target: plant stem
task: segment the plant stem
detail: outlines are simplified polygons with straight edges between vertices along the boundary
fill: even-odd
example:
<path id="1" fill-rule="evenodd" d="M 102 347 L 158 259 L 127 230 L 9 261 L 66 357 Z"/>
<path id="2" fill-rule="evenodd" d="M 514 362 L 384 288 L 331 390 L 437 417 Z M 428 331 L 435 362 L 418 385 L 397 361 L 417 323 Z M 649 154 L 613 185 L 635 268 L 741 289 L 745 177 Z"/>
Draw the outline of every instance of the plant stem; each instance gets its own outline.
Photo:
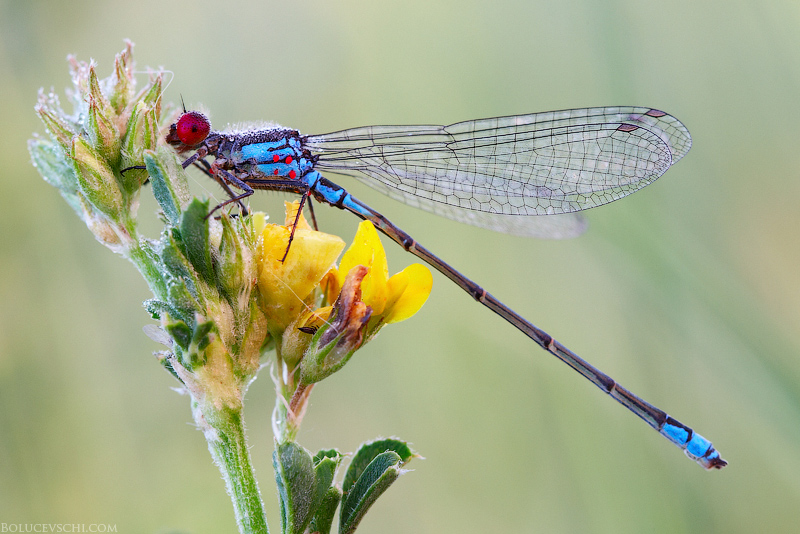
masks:
<path id="1" fill-rule="evenodd" d="M 226 483 L 227 491 L 231 497 L 240 534 L 268 534 L 267 519 L 247 447 L 241 409 L 224 408 L 218 409 L 211 403 L 199 403 L 193 400 L 193 412 L 197 423 L 203 429 L 211 455 L 218 466 Z"/>

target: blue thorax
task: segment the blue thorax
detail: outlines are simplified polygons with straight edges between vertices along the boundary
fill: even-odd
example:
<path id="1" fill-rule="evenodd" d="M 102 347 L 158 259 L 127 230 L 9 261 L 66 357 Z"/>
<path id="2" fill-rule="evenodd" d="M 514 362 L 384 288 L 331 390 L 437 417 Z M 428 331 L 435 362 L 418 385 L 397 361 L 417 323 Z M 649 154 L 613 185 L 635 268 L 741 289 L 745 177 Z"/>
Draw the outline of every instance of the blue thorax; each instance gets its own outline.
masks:
<path id="1" fill-rule="evenodd" d="M 259 171 L 268 176 L 285 177 L 295 178 L 297 176 L 302 176 L 313 168 L 313 163 L 308 157 L 304 157 L 300 141 L 297 137 L 287 137 L 280 140 L 243 144 L 239 152 L 231 153 L 231 158 L 236 166 L 249 163 L 254 164 Z"/>

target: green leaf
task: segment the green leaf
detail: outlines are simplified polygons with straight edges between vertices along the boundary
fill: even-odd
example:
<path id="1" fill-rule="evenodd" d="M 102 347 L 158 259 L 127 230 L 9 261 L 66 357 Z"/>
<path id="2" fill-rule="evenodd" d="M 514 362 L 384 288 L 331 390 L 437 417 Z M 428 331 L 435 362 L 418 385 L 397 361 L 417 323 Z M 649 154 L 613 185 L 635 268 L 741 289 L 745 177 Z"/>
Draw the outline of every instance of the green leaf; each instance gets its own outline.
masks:
<path id="1" fill-rule="evenodd" d="M 74 166 L 65 159 L 63 148 L 54 143 L 39 139 L 33 139 L 28 142 L 28 146 L 34 168 L 35 166 L 47 183 L 59 189 L 60 193 L 81 218 L 84 214 L 78 194 L 78 179 Z"/>
<path id="2" fill-rule="evenodd" d="M 155 319 L 160 319 L 163 313 L 169 314 L 175 317 L 179 317 L 176 310 L 168 303 L 158 299 L 148 299 L 143 302 L 143 306 L 150 315 Z"/>
<path id="3" fill-rule="evenodd" d="M 321 534 L 329 534 L 332 526 L 334 516 L 342 496 L 342 490 L 335 486 L 331 486 L 327 491 L 317 509 L 308 529 L 311 532 Z"/>
<path id="4" fill-rule="evenodd" d="M 371 506 L 377 499 L 403 472 L 400 468 L 404 461 L 396 452 L 389 450 L 376 456 L 363 471 L 351 488 L 349 492 L 345 494 L 341 505 L 339 534 L 349 534 L 355 531 L 361 520 Z"/>
<path id="5" fill-rule="evenodd" d="M 196 310 L 201 309 L 199 304 L 190 290 L 191 279 L 183 278 L 176 279 L 172 278 L 168 278 L 167 285 L 168 298 L 172 309 L 170 313 L 174 316 L 188 322 L 193 319 Z"/>
<path id="6" fill-rule="evenodd" d="M 176 306 L 188 309 L 198 309 L 199 304 L 191 301 L 201 299 L 197 288 L 197 273 L 187 258 L 184 245 L 178 229 L 172 228 L 170 232 L 161 238 L 162 248 L 160 254 L 161 262 L 168 273 L 165 276 L 169 285 L 170 298 Z"/>
<path id="7" fill-rule="evenodd" d="M 252 274 L 246 267 L 244 258 L 249 256 L 246 249 L 247 245 L 233 224 L 239 225 L 240 221 L 234 223 L 230 217 L 223 215 L 220 219 L 222 230 L 219 246 L 216 252 L 215 261 L 216 278 L 222 292 L 233 305 L 239 297 L 240 292 L 252 282 L 248 277 Z"/>
<path id="8" fill-rule="evenodd" d="M 185 322 L 178 320 L 176 321 L 170 322 L 165 325 L 165 329 L 180 347 L 186 350 L 188 349 L 192 339 L 192 330 Z"/>
<path id="9" fill-rule="evenodd" d="M 362 444 L 349 465 L 342 487 L 345 494 L 349 493 L 351 488 L 367 467 L 374 459 L 378 455 L 386 451 L 394 451 L 402 460 L 403 465 L 415 457 L 420 456 L 410 448 L 406 442 L 396 439 L 390 438 L 372 441 Z"/>
<path id="10" fill-rule="evenodd" d="M 339 463 L 338 460 L 330 458 L 324 458 L 314 467 L 315 479 L 315 501 L 312 509 L 315 510 L 325 493 L 332 485 L 334 480 L 334 476 Z"/>
<path id="11" fill-rule="evenodd" d="M 301 361 L 300 383 L 310 384 L 318 382 L 338 371 L 346 364 L 355 352 L 361 345 L 356 346 L 346 343 L 340 343 L 347 333 L 346 329 L 337 329 L 336 316 L 323 325 L 314 333 L 311 343 Z M 337 333 L 334 337 L 330 336 L 331 331 Z"/>
<path id="12" fill-rule="evenodd" d="M 188 203 L 190 196 L 184 175 L 175 162 L 174 154 L 165 154 L 166 148 L 162 147 L 157 154 L 151 151 L 144 151 L 144 162 L 151 180 L 154 195 L 169 223 L 174 226 L 179 226 L 181 219 L 182 208 Z"/>
<path id="13" fill-rule="evenodd" d="M 159 360 L 163 367 L 176 379 L 180 382 L 185 385 L 184 381 L 180 377 L 173 367 L 169 359 L 165 357 L 161 357 Z M 169 354 L 169 351 L 163 351 L 158 354 Z"/>
<path id="14" fill-rule="evenodd" d="M 201 278 L 212 287 L 216 285 L 214 281 L 214 274 L 209 243 L 209 230 L 206 216 L 209 211 L 209 202 L 193 199 L 182 215 L 180 225 L 181 242 L 184 248 L 185 255 Z"/>
<path id="15" fill-rule="evenodd" d="M 294 442 L 285 442 L 277 445 L 273 457 L 281 508 L 283 534 L 302 534 L 311 521 L 321 504 L 325 503 L 332 485 L 335 472 L 339 462 L 339 458 L 324 456 L 315 461 L 305 449 Z M 320 522 L 325 519 L 324 512 Z"/>
<path id="16" fill-rule="evenodd" d="M 41 89 L 39 95 L 39 102 L 34 108 L 47 129 L 50 135 L 61 147 L 68 154 L 72 143 L 72 139 L 80 128 L 70 122 L 61 109 L 56 96 L 51 94 L 46 96 Z"/>
<path id="17" fill-rule="evenodd" d="M 209 335 L 215 328 L 215 324 L 211 321 L 205 321 L 207 322 L 200 323 L 196 326 L 193 334 L 192 343 L 197 346 L 197 351 L 202 351 L 207 347 L 211 340 Z"/>
<path id="18" fill-rule="evenodd" d="M 326 458 L 330 458 L 336 460 L 337 466 L 343 457 L 343 456 L 338 450 L 334 449 L 327 449 L 325 450 L 320 450 L 314 455 L 313 460 L 315 466 L 319 464 L 322 459 Z"/>

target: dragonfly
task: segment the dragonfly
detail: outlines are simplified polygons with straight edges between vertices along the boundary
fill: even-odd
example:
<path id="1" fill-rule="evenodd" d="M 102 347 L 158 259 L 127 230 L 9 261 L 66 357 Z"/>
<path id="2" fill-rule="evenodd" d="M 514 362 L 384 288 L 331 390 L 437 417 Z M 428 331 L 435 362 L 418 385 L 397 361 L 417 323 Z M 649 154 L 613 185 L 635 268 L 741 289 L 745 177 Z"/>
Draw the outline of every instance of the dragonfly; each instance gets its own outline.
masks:
<path id="1" fill-rule="evenodd" d="M 218 182 L 230 196 L 211 212 L 235 201 L 245 210 L 241 200 L 263 189 L 301 194 L 301 209 L 307 198 L 339 208 L 373 223 L 379 231 L 444 275 L 481 304 L 488 308 L 634 413 L 706 470 L 719 469 L 727 465 L 709 440 L 617 383 L 427 249 L 391 221 L 324 176 L 323 172 L 353 177 L 395 200 L 454 220 L 513 235 L 531 237 L 562 238 L 579 235 L 587 226 L 580 212 L 624 197 L 656 180 L 690 151 L 691 137 L 686 127 L 676 118 L 660 110 L 646 107 L 596 107 L 473 120 L 448 125 L 366 126 L 319 135 L 302 135 L 296 130 L 273 125 L 245 130 L 214 131 L 204 114 L 186 110 L 170 128 L 166 140 L 180 154 L 192 154 L 181 163 L 184 169 L 194 164 Z"/>

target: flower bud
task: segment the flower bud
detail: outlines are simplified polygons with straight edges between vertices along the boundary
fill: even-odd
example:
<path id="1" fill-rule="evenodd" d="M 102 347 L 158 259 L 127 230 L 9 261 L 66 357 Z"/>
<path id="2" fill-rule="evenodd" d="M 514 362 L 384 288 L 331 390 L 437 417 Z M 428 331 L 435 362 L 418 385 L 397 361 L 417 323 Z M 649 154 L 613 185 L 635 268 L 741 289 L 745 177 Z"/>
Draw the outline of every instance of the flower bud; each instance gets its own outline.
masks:
<path id="1" fill-rule="evenodd" d="M 90 143 L 94 145 L 103 158 L 112 166 L 118 166 L 120 158 L 120 136 L 115 125 L 103 111 L 102 107 L 95 98 L 89 100 L 89 111 L 86 124 L 86 128 Z"/>
<path id="2" fill-rule="evenodd" d="M 123 113 L 133 95 L 135 84 L 133 77 L 133 61 L 132 56 L 133 44 L 130 40 L 125 41 L 126 49 L 115 56 L 115 68 L 113 89 L 109 99 L 112 106 L 117 114 Z"/>
<path id="3" fill-rule="evenodd" d="M 78 181 L 82 192 L 88 201 L 98 210 L 114 221 L 119 222 L 124 200 L 117 181 L 111 169 L 101 155 L 82 137 L 76 135 L 73 140 L 70 156 L 74 161 L 78 170 Z"/>
<path id="4" fill-rule="evenodd" d="M 337 301 L 333 308 L 330 320 L 318 330 L 301 363 L 300 384 L 311 384 L 319 381 L 334 373 L 344 366 L 356 350 L 364 343 L 366 327 L 373 310 L 363 302 L 361 286 L 369 270 L 363 266 L 357 266 L 348 273 Z"/>
<path id="5" fill-rule="evenodd" d="M 70 150 L 72 143 L 72 139 L 77 133 L 72 129 L 68 123 L 61 118 L 61 114 L 53 108 L 47 96 L 40 89 L 38 102 L 34 109 L 44 124 L 53 139 L 59 143 L 66 153 Z"/>
<path id="6" fill-rule="evenodd" d="M 158 135 L 159 129 L 158 124 L 157 105 L 149 105 L 139 101 L 135 106 L 128 120 L 126 130 L 121 143 L 121 153 L 120 166 L 124 168 L 142 164 L 144 159 L 143 153 L 147 150 L 155 150 L 158 143 Z M 148 179 L 148 173 L 143 170 L 131 169 L 122 176 L 121 182 L 127 192 L 136 192 Z"/>
<path id="7" fill-rule="evenodd" d="M 89 66 L 88 73 L 88 91 L 87 95 L 93 104 L 99 107 L 101 113 L 108 117 L 118 115 L 112 108 L 101 87 L 100 82 L 97 77 L 95 66 L 93 64 Z"/>
<path id="8" fill-rule="evenodd" d="M 245 292 L 249 295 L 250 283 L 254 275 L 254 271 L 252 252 L 243 241 L 241 234 L 233 227 L 242 223 L 238 221 L 234 222 L 227 215 L 223 215 L 220 219 L 222 230 L 220 237 L 214 265 L 218 281 L 224 294 L 232 301 L 240 299 L 240 293 Z"/>

